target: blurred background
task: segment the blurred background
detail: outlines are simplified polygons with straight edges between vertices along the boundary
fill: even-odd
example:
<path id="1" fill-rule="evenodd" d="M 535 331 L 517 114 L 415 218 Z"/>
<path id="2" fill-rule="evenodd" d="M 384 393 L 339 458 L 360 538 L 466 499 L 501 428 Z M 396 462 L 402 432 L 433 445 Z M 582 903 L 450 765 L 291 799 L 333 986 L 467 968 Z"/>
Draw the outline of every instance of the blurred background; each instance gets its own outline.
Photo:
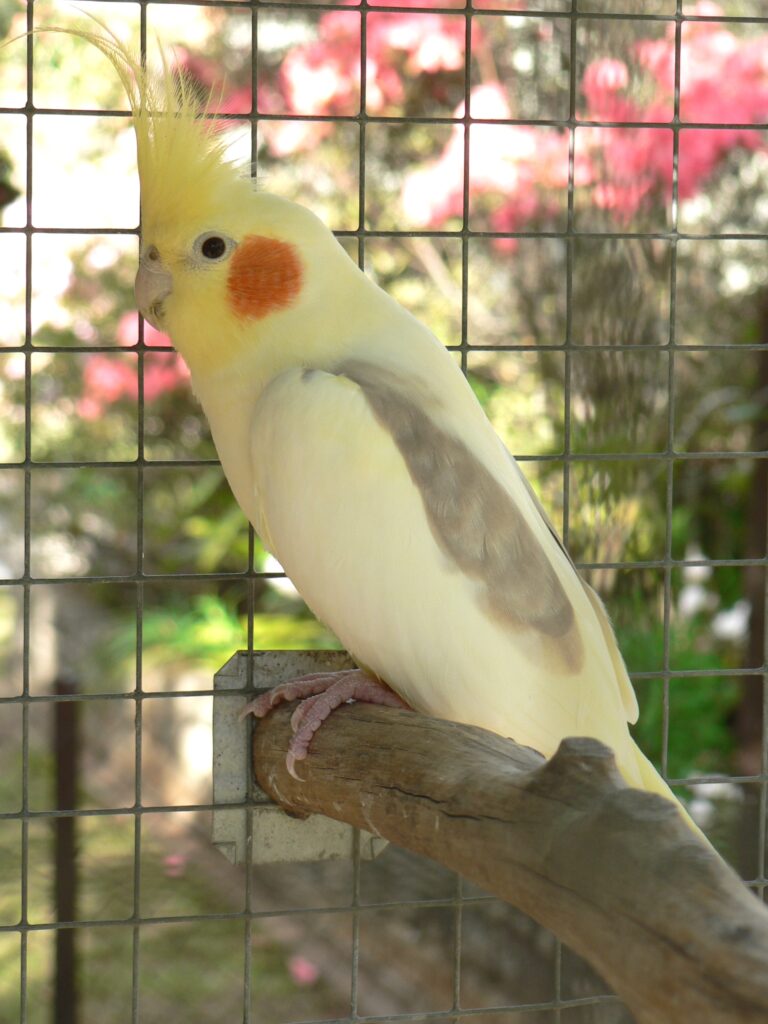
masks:
<path id="1" fill-rule="evenodd" d="M 261 187 L 307 204 L 337 232 L 350 255 L 453 350 L 497 431 L 519 459 L 573 555 L 606 602 L 641 703 L 636 739 L 678 790 L 718 847 L 760 896 L 766 888 L 766 548 L 768 489 L 768 18 L 761 0 L 579 0 L 479 0 L 425 0 L 370 4 L 80 2 L 131 47 L 167 45 L 204 94 L 213 88 L 232 160 L 254 164 Z M 338 643 L 311 615 L 234 505 L 182 362 L 165 337 L 137 320 L 131 291 L 138 250 L 138 188 L 131 126 L 117 76 L 95 48 L 69 35 L 43 33 L 0 50 L 0 894 L 0 1019 L 48 1021 L 54 1003 L 54 811 L 64 775 L 77 771 L 71 805 L 77 808 L 79 1016 L 57 1020 L 145 1021 L 246 1019 L 270 1024 L 404 1013 L 448 1013 L 456 997 L 490 1023 L 627 1020 L 585 967 L 527 919 L 426 863 L 391 849 L 373 864 L 265 869 L 250 883 L 209 848 L 212 675 L 237 648 L 332 648 Z M 69 3 L 0 1 L 0 40 L 46 25 L 88 25 Z M 78 764 L 53 756 L 60 696 L 78 708 L 71 738 Z M 360 972 L 350 997 L 350 946 Z"/>

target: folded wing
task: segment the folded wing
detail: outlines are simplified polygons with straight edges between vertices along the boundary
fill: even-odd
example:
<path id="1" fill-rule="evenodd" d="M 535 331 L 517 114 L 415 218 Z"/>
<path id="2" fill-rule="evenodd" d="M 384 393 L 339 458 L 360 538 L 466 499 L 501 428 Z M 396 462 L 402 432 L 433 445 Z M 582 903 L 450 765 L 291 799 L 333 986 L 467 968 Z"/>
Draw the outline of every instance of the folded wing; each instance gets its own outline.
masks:
<path id="1" fill-rule="evenodd" d="M 636 754 L 625 723 L 637 706 L 600 600 L 579 578 L 514 463 L 508 459 L 479 408 L 478 419 L 447 425 L 437 397 L 388 368 L 351 360 L 328 372 L 310 369 L 288 371 L 273 381 L 259 399 L 252 430 L 257 527 L 317 616 L 334 630 L 354 656 L 398 691 L 414 708 L 442 717 L 483 726 L 550 754 L 565 735 L 593 735 L 614 747 L 619 758 L 634 764 Z"/>

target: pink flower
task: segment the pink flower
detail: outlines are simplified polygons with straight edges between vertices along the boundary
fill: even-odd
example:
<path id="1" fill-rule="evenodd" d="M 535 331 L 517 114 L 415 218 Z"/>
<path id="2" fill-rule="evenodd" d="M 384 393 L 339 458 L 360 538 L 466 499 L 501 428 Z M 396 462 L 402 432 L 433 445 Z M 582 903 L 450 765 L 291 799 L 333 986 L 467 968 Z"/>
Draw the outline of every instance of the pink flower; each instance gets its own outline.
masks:
<path id="1" fill-rule="evenodd" d="M 368 17 L 368 50 L 380 64 L 385 51 L 401 52 L 408 56 L 406 68 L 414 74 L 424 73 L 433 74 L 442 70 L 460 70 L 464 65 L 465 23 L 463 17 L 424 13 L 406 14 L 394 13 L 390 14 L 376 13 Z"/>
<path id="2" fill-rule="evenodd" d="M 525 11 L 529 9 L 529 0 L 507 0 L 502 5 L 506 11 Z M 480 9 L 498 9 L 500 5 L 498 0 L 475 0 L 473 7 Z M 540 5 L 536 4 L 537 8 Z"/>
<path id="3" fill-rule="evenodd" d="M 641 68 L 649 72 L 656 81 L 657 86 L 665 93 L 671 96 L 674 90 L 675 76 L 675 58 L 674 39 L 671 46 L 668 34 L 664 39 L 645 39 L 638 42 L 635 47 L 634 53 Z"/>
<path id="4" fill-rule="evenodd" d="M 228 91 L 226 79 L 222 77 L 220 68 L 216 62 L 198 54 L 193 54 L 183 49 L 178 66 L 192 78 L 212 93 L 211 113 L 249 113 L 252 108 L 252 95 L 250 85 Z"/>
<path id="5" fill-rule="evenodd" d="M 723 15 L 723 11 L 720 5 L 710 0 L 699 0 L 696 3 L 684 5 L 684 13 L 690 15 L 701 17 L 721 18 Z"/>
<path id="6" fill-rule="evenodd" d="M 680 81 L 680 116 L 687 121 L 710 123 L 763 122 L 768 114 L 768 36 L 742 40 L 723 22 L 685 22 L 682 27 Z M 670 25 L 662 39 L 642 41 L 634 48 L 638 62 L 655 80 L 659 95 L 670 102 L 674 91 L 675 53 L 675 27 Z M 699 2 L 688 11 L 700 16 L 721 17 L 723 12 L 717 5 L 709 2 Z"/>
<path id="7" fill-rule="evenodd" d="M 83 392 L 76 405 L 78 413 L 84 420 L 97 420 L 109 405 L 123 398 L 136 400 L 140 394 L 135 362 L 127 363 L 123 357 L 94 353 L 86 355 L 83 373 Z M 147 402 L 153 401 L 161 395 L 182 385 L 189 377 L 189 371 L 183 359 L 175 352 L 148 353 L 145 358 L 143 375 L 144 397 Z"/>
<path id="8" fill-rule="evenodd" d="M 167 877 L 176 878 L 183 877 L 186 871 L 187 857 L 183 854 L 168 854 L 163 859 L 163 865 L 164 873 Z"/>
<path id="9" fill-rule="evenodd" d="M 671 119 L 673 108 L 671 99 L 665 98 L 663 102 L 652 104 L 645 108 L 630 100 L 626 95 L 621 95 L 630 87 L 630 76 L 628 66 L 622 61 L 610 58 L 602 58 L 592 62 L 586 67 L 582 81 L 581 88 L 587 102 L 585 114 L 587 119 L 601 121 L 648 121 L 652 120 L 667 121 Z"/>
<path id="10" fill-rule="evenodd" d="M 372 112 L 379 112 L 388 106 L 395 106 L 400 105 L 405 101 L 406 91 L 401 76 L 395 68 L 385 63 L 380 65 L 374 58 L 369 58 L 367 62 L 367 109 Z"/>
<path id="11" fill-rule="evenodd" d="M 135 346 L 138 342 L 138 313 L 134 311 L 123 314 L 118 323 L 116 334 L 116 339 L 121 346 L 128 347 Z M 152 326 L 149 322 L 144 321 L 144 344 L 152 347 L 159 346 L 170 347 L 171 341 L 169 337 Z"/>
<path id="12" fill-rule="evenodd" d="M 288 961 L 288 966 L 289 972 L 293 980 L 298 986 L 305 987 L 314 985 L 318 980 L 320 976 L 319 968 L 312 962 L 303 956 L 297 955 L 292 955 Z"/>
<path id="13" fill-rule="evenodd" d="M 490 217 L 497 230 L 518 230 L 537 215 L 551 210 L 552 204 L 547 192 L 568 186 L 568 135 L 558 130 L 511 124 L 471 124 L 470 129 L 469 160 L 470 166 L 470 196 L 497 195 L 504 201 Z M 436 227 L 452 216 L 462 216 L 464 196 L 463 179 L 464 153 L 463 128 L 457 124 L 440 158 L 407 175 L 400 200 L 410 222 L 422 226 Z M 510 116 L 507 98 L 498 83 L 489 83 L 471 90 L 470 109 L 472 117 L 502 120 Z M 463 117 L 464 109 L 462 103 L 456 111 L 456 117 Z M 578 165 L 578 173 L 583 175 L 585 164 L 583 159 Z"/>
<path id="14" fill-rule="evenodd" d="M 86 356 L 83 377 L 85 393 L 105 404 L 111 403 L 137 389 L 135 368 L 127 364 L 123 359 L 99 353 Z"/>
<path id="15" fill-rule="evenodd" d="M 246 114 L 250 113 L 252 109 L 252 93 L 251 86 L 248 85 L 224 94 L 219 101 L 212 104 L 211 108 L 211 112 L 215 113 Z M 222 126 L 235 122 L 222 122 Z"/>
<path id="16" fill-rule="evenodd" d="M 91 422 L 98 420 L 102 415 L 104 411 L 104 407 L 101 402 L 89 396 L 79 398 L 76 404 L 76 410 L 81 419 Z"/>
<path id="17" fill-rule="evenodd" d="M 743 39 L 721 20 L 722 8 L 709 0 L 686 5 L 686 12 L 713 20 L 682 23 L 680 114 L 683 121 L 716 125 L 764 123 L 768 118 L 768 34 Z M 552 196 L 568 187 L 568 134 L 562 130 L 507 124 L 470 126 L 470 197 L 482 196 L 492 227 L 513 232 L 559 208 Z M 440 103 L 441 75 L 464 71 L 466 23 L 463 15 L 415 11 L 372 12 L 367 15 L 366 93 L 368 111 L 383 114 L 404 108 L 413 92 L 413 79 Z M 612 211 L 617 221 L 624 224 L 648 204 L 669 202 L 672 195 L 672 150 L 669 130 L 578 128 L 574 164 L 574 182 L 597 208 Z M 319 16 L 317 40 L 292 48 L 285 58 L 276 85 L 262 84 L 259 107 L 264 113 L 355 114 L 360 106 L 360 15 L 336 9 Z M 675 74 L 675 24 L 669 23 L 662 38 L 639 39 L 623 60 L 608 55 L 588 63 L 581 82 L 586 119 L 599 122 L 670 122 L 674 108 Z M 440 228 L 451 218 L 464 216 L 464 127 L 456 126 L 441 153 L 407 175 L 401 194 L 402 205 L 411 225 Z M 754 129 L 683 130 L 680 132 L 679 195 L 683 200 L 699 192 L 733 149 L 758 150 L 767 144 Z M 272 154 L 282 157 L 312 149 L 333 130 L 327 122 L 264 122 L 260 128 Z M 507 120 L 511 115 L 505 94 L 496 81 L 472 88 L 472 117 Z M 217 70 L 202 58 L 186 57 L 187 69 L 206 82 L 214 80 Z M 224 97 L 222 110 L 248 109 L 250 93 Z M 423 7 L 423 0 L 402 0 L 397 7 Z M 473 23 L 473 43 L 480 43 L 481 24 Z M 345 6 L 354 7 L 357 0 L 339 0 Z M 491 0 L 476 0 L 476 6 L 488 6 Z M 526 10 L 525 0 L 515 6 Z"/>
<path id="18" fill-rule="evenodd" d="M 626 89 L 629 84 L 629 73 L 626 64 L 622 61 L 612 58 L 603 58 L 591 62 L 585 70 L 582 81 L 581 88 L 590 103 L 597 105 L 601 97 L 608 93 L 613 93 Z"/>
<path id="19" fill-rule="evenodd" d="M 458 72 L 464 69 L 465 24 L 464 17 L 420 12 L 412 13 L 370 13 L 367 19 L 366 86 L 367 109 L 377 114 L 403 104 L 407 95 L 407 76 L 434 76 L 441 72 Z M 287 54 L 281 67 L 278 81 L 280 96 L 271 95 L 267 86 L 262 91 L 259 102 L 260 111 L 267 113 L 285 112 L 318 116 L 358 113 L 360 98 L 360 18 L 336 9 L 319 18 L 317 40 L 294 48 Z M 309 149 L 328 133 L 328 127 L 321 124 L 311 131 L 277 129 L 265 124 L 263 132 L 272 154 L 284 156 L 302 149 Z M 476 24 L 473 28 L 473 39 L 479 38 Z M 408 7 L 417 0 L 409 0 Z"/>
<path id="20" fill-rule="evenodd" d="M 370 6 L 377 7 L 418 8 L 443 7 L 464 7 L 464 0 L 448 0 L 448 2 L 443 2 L 443 0 L 401 0 L 370 0 Z M 342 0 L 342 2 L 357 3 L 359 0 Z"/>
<path id="21" fill-rule="evenodd" d="M 681 199 L 692 198 L 701 188 L 703 183 L 716 169 L 721 160 L 732 150 L 737 147 L 750 150 L 765 149 L 765 143 L 760 132 L 748 130 L 724 129 L 717 130 L 707 129 L 689 129 L 681 131 L 679 145 L 678 191 Z"/>
<path id="22" fill-rule="evenodd" d="M 329 38 L 322 38 L 318 41 L 290 51 L 283 62 L 280 72 L 280 82 L 288 112 L 309 115 L 334 114 L 355 114 L 359 106 L 359 77 L 360 69 L 359 46 L 359 33 L 350 31 L 346 36 L 336 36 L 331 33 Z"/>
<path id="23" fill-rule="evenodd" d="M 151 402 L 164 393 L 175 389 L 188 380 L 190 375 L 188 368 L 181 356 L 174 352 L 149 353 L 145 358 L 143 380 L 144 378 L 144 397 L 147 402 Z"/>
<path id="24" fill-rule="evenodd" d="M 686 121 L 717 125 L 765 121 L 768 116 L 768 36 L 742 40 L 723 23 L 712 22 L 684 22 L 682 33 L 680 92 L 680 117 Z M 672 194 L 672 159 L 669 132 L 610 129 L 594 134 L 579 132 L 578 145 L 589 154 L 599 169 L 591 199 L 600 208 L 612 210 L 624 221 L 654 197 L 669 201 Z M 649 74 L 657 93 L 644 107 L 636 106 L 614 91 L 624 81 L 615 61 L 597 61 L 586 70 L 582 87 L 588 102 L 588 117 L 605 120 L 669 121 L 675 86 L 675 26 L 670 24 L 663 38 L 642 40 L 633 48 L 639 67 Z M 678 189 L 681 200 L 698 193 L 729 152 L 737 148 L 756 150 L 766 145 L 757 132 L 747 129 L 684 129 L 680 135 Z M 720 7 L 706 0 L 690 6 L 687 12 L 714 18 L 723 16 Z"/>
<path id="25" fill-rule="evenodd" d="M 620 223 L 627 224 L 639 210 L 655 199 L 665 201 L 671 196 L 672 176 L 672 133 L 668 129 L 607 127 L 581 129 L 577 135 L 577 158 L 587 158 L 590 170 L 576 183 L 583 186 L 592 186 L 591 199 L 596 207 L 613 212 Z"/>

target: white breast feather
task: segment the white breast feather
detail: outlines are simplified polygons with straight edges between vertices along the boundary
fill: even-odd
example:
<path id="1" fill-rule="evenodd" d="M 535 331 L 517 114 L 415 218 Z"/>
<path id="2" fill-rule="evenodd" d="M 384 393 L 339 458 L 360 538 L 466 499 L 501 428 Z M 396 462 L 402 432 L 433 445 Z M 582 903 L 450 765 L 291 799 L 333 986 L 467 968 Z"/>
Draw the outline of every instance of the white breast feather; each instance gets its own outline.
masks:
<path id="1" fill-rule="evenodd" d="M 522 507 L 573 605 L 586 651 L 579 674 L 557 675 L 537 664 L 536 651 L 541 639 L 505 627 L 488 614 L 479 598 L 478 585 L 445 556 L 431 531 L 418 490 L 391 435 L 376 419 L 361 389 L 348 379 L 319 371 L 290 370 L 272 382 L 259 399 L 252 425 L 253 503 L 246 510 L 314 613 L 328 625 L 356 658 L 397 690 L 418 711 L 487 728 L 551 755 L 564 735 L 592 735 L 611 745 L 630 780 L 636 775 L 636 756 L 627 728 L 620 679 L 608 644 L 599 613 L 535 507 L 513 463 L 503 457 L 501 446 L 490 427 L 467 424 L 486 461 Z"/>

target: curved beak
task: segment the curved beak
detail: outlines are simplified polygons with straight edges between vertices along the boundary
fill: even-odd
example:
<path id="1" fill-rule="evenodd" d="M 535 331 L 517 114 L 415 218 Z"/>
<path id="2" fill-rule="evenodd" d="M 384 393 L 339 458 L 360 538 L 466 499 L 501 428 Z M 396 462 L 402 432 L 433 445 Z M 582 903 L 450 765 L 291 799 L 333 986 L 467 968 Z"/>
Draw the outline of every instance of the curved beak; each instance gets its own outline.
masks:
<path id="1" fill-rule="evenodd" d="M 172 292 L 172 277 L 159 261 L 154 261 L 150 264 L 142 258 L 136 275 L 134 289 L 137 306 L 143 317 L 154 327 L 158 330 L 162 330 L 163 302 Z"/>

